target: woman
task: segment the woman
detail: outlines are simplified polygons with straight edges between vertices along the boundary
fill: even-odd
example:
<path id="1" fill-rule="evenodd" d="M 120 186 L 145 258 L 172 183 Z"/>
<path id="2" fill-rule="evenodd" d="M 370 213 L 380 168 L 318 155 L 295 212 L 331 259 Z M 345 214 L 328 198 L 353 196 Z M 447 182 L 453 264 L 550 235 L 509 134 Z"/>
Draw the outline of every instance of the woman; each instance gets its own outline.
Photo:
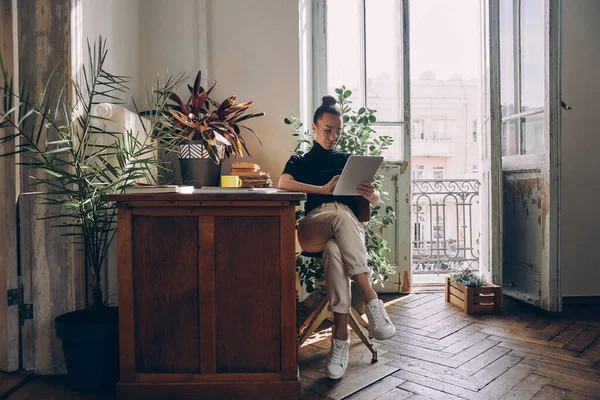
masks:
<path id="1" fill-rule="evenodd" d="M 395 329 L 385 309 L 383 302 L 379 300 L 370 283 L 364 227 L 358 220 L 358 204 L 363 198 L 372 204 L 380 203 L 380 195 L 370 182 L 364 182 L 356 188 L 358 196 L 333 196 L 332 193 L 350 154 L 332 150 L 341 137 L 342 115 L 335 99 L 331 96 L 325 96 L 314 114 L 312 127 L 315 137 L 312 149 L 303 156 L 293 155 L 287 163 L 278 184 L 279 189 L 308 193 L 305 208 L 306 215 L 300 222 L 298 229 L 298 241 L 305 252 L 322 252 L 327 293 L 334 316 L 334 333 L 332 337 L 332 345 L 328 356 L 326 370 L 329 377 L 336 380 L 342 377 L 348 365 L 349 346 L 348 329 L 348 316 L 351 305 L 350 278 L 354 281 L 364 297 L 371 336 L 380 340 L 389 338 L 395 334 Z"/>

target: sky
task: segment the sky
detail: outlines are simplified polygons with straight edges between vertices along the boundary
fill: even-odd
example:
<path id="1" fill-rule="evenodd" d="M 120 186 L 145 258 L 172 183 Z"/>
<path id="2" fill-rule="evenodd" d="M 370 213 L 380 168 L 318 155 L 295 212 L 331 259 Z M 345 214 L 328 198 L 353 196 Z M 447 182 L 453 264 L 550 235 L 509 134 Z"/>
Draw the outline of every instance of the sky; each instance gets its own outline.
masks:
<path id="1" fill-rule="evenodd" d="M 411 79 L 416 79 L 423 71 L 432 70 L 438 79 L 446 79 L 458 72 L 465 79 L 480 78 L 480 49 L 481 45 L 480 28 L 480 0 L 410 0 L 410 21 Z"/>
<path id="2" fill-rule="evenodd" d="M 480 0 L 411 0 L 409 4 L 410 16 L 411 79 L 417 79 L 424 71 L 433 71 L 437 79 L 447 79 L 458 72 L 464 79 L 480 78 Z M 359 14 L 360 0 L 328 0 L 328 25 L 329 77 L 349 85 L 357 83 L 360 75 L 360 25 Z M 401 48 L 401 32 L 396 32 L 394 27 L 400 26 L 396 19 L 402 15 L 397 7 L 400 2 L 396 0 L 366 0 L 367 38 L 367 52 L 369 63 L 367 67 L 368 78 L 375 78 L 385 73 L 395 78 L 401 67 L 398 55 Z"/>

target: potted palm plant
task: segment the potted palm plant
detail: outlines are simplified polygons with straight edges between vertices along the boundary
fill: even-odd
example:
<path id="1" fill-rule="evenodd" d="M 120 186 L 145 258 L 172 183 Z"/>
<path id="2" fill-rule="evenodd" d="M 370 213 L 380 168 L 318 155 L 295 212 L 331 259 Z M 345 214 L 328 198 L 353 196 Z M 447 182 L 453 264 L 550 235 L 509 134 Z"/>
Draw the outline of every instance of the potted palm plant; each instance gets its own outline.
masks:
<path id="1" fill-rule="evenodd" d="M 102 199 L 103 195 L 121 192 L 138 181 L 153 183 L 161 167 L 156 144 L 151 135 L 159 120 L 159 113 L 154 113 L 140 125 L 145 132 L 108 131 L 105 119 L 97 116 L 95 109 L 100 101 L 107 99 L 118 101 L 119 94 L 127 91 L 127 78 L 109 73 L 103 68 L 107 53 L 105 41 L 101 40 L 92 47 L 88 43 L 89 63 L 83 70 L 84 82 L 80 84 L 73 80 L 66 82 L 51 82 L 58 79 L 54 75 L 40 94 L 16 93 L 12 86 L 12 80 L 0 57 L 0 107 L 0 127 L 9 127 L 15 133 L 0 138 L 0 144 L 17 139 L 17 153 L 21 153 L 21 163 L 32 175 L 36 200 L 52 205 L 55 212 L 42 218 L 55 220 L 61 234 L 73 240 L 83 250 L 86 274 L 90 279 L 91 295 L 85 308 L 55 317 L 57 337 L 62 340 L 67 369 L 72 387 L 78 391 L 92 392 L 111 387 L 119 379 L 117 309 L 105 302 L 102 290 L 101 271 L 116 230 L 116 206 Z M 179 78 L 166 80 L 164 89 L 157 91 L 153 102 L 159 109 L 167 103 L 169 94 L 184 81 Z"/>
<path id="2" fill-rule="evenodd" d="M 161 113 L 167 117 L 164 126 L 178 138 L 180 166 L 183 183 L 193 185 L 197 187 L 208 186 L 218 186 L 221 169 L 222 161 L 231 156 L 243 156 L 243 149 L 249 154 L 245 141 L 241 134 L 241 128 L 251 131 L 260 140 L 253 130 L 242 123 L 250 119 L 263 116 L 264 112 L 254 113 L 246 113 L 252 103 L 251 101 L 235 104 L 236 96 L 230 96 L 220 103 L 216 102 L 209 97 L 217 82 L 207 91 L 200 85 L 201 79 L 201 70 L 196 77 L 193 87 L 189 87 L 190 95 L 185 104 L 175 92 L 170 95 L 170 99 L 175 104 L 167 104 Z"/>

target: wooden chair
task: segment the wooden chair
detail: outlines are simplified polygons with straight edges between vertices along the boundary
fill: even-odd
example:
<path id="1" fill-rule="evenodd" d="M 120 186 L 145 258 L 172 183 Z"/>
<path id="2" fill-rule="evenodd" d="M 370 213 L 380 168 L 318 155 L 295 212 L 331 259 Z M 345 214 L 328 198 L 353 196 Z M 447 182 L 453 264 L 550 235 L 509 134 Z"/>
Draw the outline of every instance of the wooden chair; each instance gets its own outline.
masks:
<path id="1" fill-rule="evenodd" d="M 303 344 L 310 335 L 312 335 L 325 319 L 332 320 L 329 308 L 330 304 L 328 298 L 324 297 L 300 328 L 299 333 L 299 346 Z M 374 363 L 378 361 L 377 353 L 376 349 L 371 341 L 372 336 L 367 337 L 361 328 L 361 326 L 368 330 L 369 326 L 367 322 L 363 319 L 358 311 L 353 307 L 351 307 L 348 321 L 350 326 L 365 345 L 372 352 L 372 358 L 371 362 Z M 358 218 L 360 222 L 367 222 L 370 218 L 370 205 L 366 200 L 361 198 L 359 205 L 359 213 Z M 303 256 L 315 258 L 321 258 L 323 253 L 315 253 L 301 252 Z"/>

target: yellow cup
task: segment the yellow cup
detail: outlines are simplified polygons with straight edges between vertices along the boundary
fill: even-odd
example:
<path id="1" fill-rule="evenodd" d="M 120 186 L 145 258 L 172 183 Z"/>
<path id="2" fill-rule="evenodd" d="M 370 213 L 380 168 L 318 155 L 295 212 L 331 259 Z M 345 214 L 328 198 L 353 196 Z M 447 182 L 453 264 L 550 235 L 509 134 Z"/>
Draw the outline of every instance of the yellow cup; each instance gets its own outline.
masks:
<path id="1" fill-rule="evenodd" d="M 242 186 L 242 180 L 238 177 L 240 176 L 230 175 L 225 175 L 221 176 L 221 187 L 227 187 L 238 188 Z"/>

